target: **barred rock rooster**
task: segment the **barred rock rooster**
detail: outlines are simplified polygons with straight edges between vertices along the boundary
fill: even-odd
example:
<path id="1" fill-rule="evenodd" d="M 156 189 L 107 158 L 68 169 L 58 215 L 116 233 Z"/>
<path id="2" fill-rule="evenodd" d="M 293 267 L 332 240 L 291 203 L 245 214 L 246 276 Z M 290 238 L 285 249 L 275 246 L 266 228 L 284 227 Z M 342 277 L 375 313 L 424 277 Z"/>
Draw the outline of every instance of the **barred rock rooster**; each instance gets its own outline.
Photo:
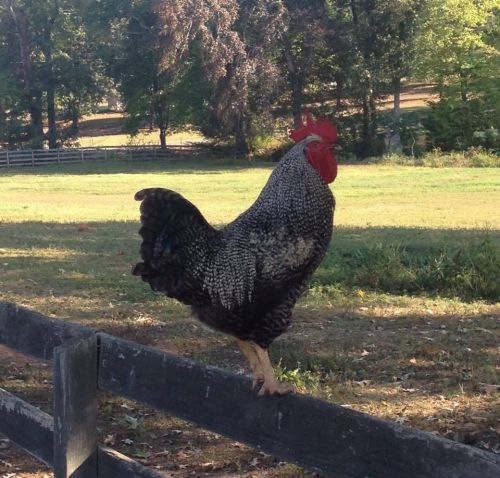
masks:
<path id="1" fill-rule="evenodd" d="M 283 394 L 293 391 L 292 385 L 277 382 L 267 351 L 271 343 L 289 327 L 294 304 L 304 291 L 311 276 L 325 255 L 332 234 L 334 199 L 328 184 L 336 178 L 337 166 L 332 148 L 337 138 L 336 127 L 327 120 L 314 121 L 309 113 L 307 121 L 292 132 L 291 136 L 297 143 L 280 161 L 254 204 L 231 223 L 221 229 L 213 228 L 194 205 L 174 191 L 158 188 L 143 189 L 135 195 L 136 200 L 142 201 L 140 210 L 142 226 L 139 232 L 143 240 L 140 250 L 142 261 L 133 268 L 133 273 L 149 283 L 152 289 L 189 305 L 199 320 L 211 327 L 235 337 L 253 372 L 254 388 L 260 386 L 259 394 Z"/>

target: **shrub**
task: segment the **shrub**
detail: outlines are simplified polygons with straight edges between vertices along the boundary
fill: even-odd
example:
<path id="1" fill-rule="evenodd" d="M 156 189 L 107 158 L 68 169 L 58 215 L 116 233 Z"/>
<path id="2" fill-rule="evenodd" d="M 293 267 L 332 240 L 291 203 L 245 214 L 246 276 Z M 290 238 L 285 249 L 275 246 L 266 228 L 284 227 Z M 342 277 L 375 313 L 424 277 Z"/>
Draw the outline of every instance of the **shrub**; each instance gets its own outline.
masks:
<path id="1" fill-rule="evenodd" d="M 371 158 L 371 163 L 392 164 L 408 166 L 443 167 L 500 167 L 500 156 L 496 154 L 479 147 L 480 148 L 471 148 L 465 151 L 460 151 L 444 153 L 438 150 L 431 151 L 421 156 L 408 156 L 401 154 L 391 154 L 385 155 L 379 158 Z"/>
<path id="2" fill-rule="evenodd" d="M 500 268 L 500 248 L 488 236 L 482 240 L 453 249 L 442 248 L 441 250 L 427 249 L 409 250 L 401 244 L 386 244 L 380 243 L 354 251 L 347 250 L 341 251 L 333 250 L 326 259 L 323 267 L 316 276 L 316 281 L 323 286 L 334 283 L 342 287 L 367 288 L 390 293 L 422 293 L 437 294 L 469 300 L 484 299 L 496 301 L 500 299 L 500 281 L 498 281 L 498 272 Z M 328 268 L 329 274 L 324 270 Z"/>
<path id="3" fill-rule="evenodd" d="M 423 124 L 427 131 L 428 144 L 433 148 L 438 148 L 444 151 L 462 150 L 475 146 L 479 146 L 496 151 L 500 151 L 500 140 L 498 118 L 495 108 L 489 105 L 487 98 L 478 97 L 465 101 L 449 98 L 445 98 L 436 103 L 432 103 L 426 116 L 423 120 Z"/>

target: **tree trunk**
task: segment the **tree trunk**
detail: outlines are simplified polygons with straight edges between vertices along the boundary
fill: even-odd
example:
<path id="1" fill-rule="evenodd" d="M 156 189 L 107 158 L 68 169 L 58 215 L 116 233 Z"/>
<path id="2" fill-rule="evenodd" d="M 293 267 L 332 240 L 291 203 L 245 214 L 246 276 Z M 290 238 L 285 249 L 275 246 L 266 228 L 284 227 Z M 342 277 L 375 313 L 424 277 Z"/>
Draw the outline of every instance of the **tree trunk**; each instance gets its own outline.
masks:
<path id="1" fill-rule="evenodd" d="M 461 99 L 464 103 L 468 101 L 467 92 L 468 82 L 467 73 L 461 70 L 460 75 L 460 91 Z"/>
<path id="2" fill-rule="evenodd" d="M 378 125 L 374 91 L 372 81 L 370 75 L 368 74 L 364 85 L 365 89 L 363 96 L 362 109 L 362 141 L 360 154 L 362 158 L 365 158 L 373 155 L 379 151 L 376 143 L 377 133 L 377 125 Z"/>
<path id="3" fill-rule="evenodd" d="M 54 82 L 51 76 L 49 77 L 46 90 L 47 96 L 47 108 L 48 130 L 48 143 L 49 149 L 55 149 L 58 147 L 57 140 L 56 109 L 55 108 L 55 87 Z M 52 75 L 52 69 L 50 65 L 50 76 Z"/>
<path id="4" fill-rule="evenodd" d="M 31 26 L 28 17 L 22 9 L 18 10 L 11 1 L 7 1 L 6 4 L 9 10 L 12 20 L 14 24 L 19 46 L 20 66 L 19 76 L 23 86 L 23 100 L 29 112 L 30 117 L 29 138 L 32 148 L 40 150 L 43 146 L 43 136 L 44 138 L 41 98 L 42 95 L 40 90 L 34 86 L 33 77 L 32 51 Z"/>
<path id="5" fill-rule="evenodd" d="M 79 131 L 79 124 L 80 114 L 79 107 L 76 101 L 71 100 L 68 105 L 68 114 L 71 121 L 70 125 L 64 133 L 65 138 L 69 138 L 73 137 L 77 135 Z"/>
<path id="6" fill-rule="evenodd" d="M 288 73 L 288 77 L 292 98 L 292 111 L 295 127 L 298 127 L 302 123 L 303 103 L 303 82 L 302 75 L 297 71 L 289 39 L 287 38 L 285 42 L 285 48 L 284 52 Z"/>
<path id="7" fill-rule="evenodd" d="M 374 142 L 376 138 L 378 125 L 378 117 L 376 107 L 375 97 L 373 89 L 373 84 L 370 78 L 369 87 L 369 107 L 370 129 L 370 141 L 372 144 L 372 150 L 375 146 Z"/>
<path id="8" fill-rule="evenodd" d="M 336 82 L 336 88 L 335 92 L 336 106 L 337 110 L 341 110 L 343 106 L 342 104 L 343 90 L 344 83 L 342 78 L 338 75 L 335 80 Z"/>
<path id="9" fill-rule="evenodd" d="M 399 124 L 401 116 L 401 78 L 398 77 L 393 80 L 394 96 L 394 117 L 395 129 L 399 130 Z"/>
<path id="10" fill-rule="evenodd" d="M 29 136 L 31 141 L 31 147 L 34 149 L 42 149 L 43 147 L 44 136 L 43 125 L 42 107 L 39 101 L 35 101 L 31 100 L 31 103 L 29 107 L 30 119 L 30 132 Z"/>
<path id="11" fill-rule="evenodd" d="M 292 110 L 294 121 L 295 127 L 297 127 L 301 124 L 302 120 L 303 106 L 303 89 L 302 80 L 299 75 L 292 75 Z"/>
<path id="12" fill-rule="evenodd" d="M 167 128 L 165 127 L 160 127 L 160 133 L 159 133 L 161 149 L 166 149 L 167 145 L 166 142 Z"/>
<path id="13" fill-rule="evenodd" d="M 151 101 L 151 112 L 154 114 L 156 125 L 159 129 L 159 133 L 161 149 L 166 149 L 167 145 L 166 142 L 167 132 L 169 124 L 169 106 L 164 96 L 161 93 L 157 80 L 157 78 L 153 87 L 153 95 Z"/>
<path id="14" fill-rule="evenodd" d="M 49 149 L 54 149 L 58 148 L 57 139 L 56 108 L 55 107 L 55 88 L 56 84 L 53 71 L 52 37 L 53 28 L 56 20 L 59 15 L 59 0 L 54 0 L 52 15 L 48 20 L 43 34 L 44 44 L 42 47 L 42 52 L 45 58 L 46 66 L 45 70 L 46 74 L 46 86 L 45 88 L 47 97 L 48 141 Z"/>
<path id="15" fill-rule="evenodd" d="M 72 120 L 71 127 L 70 126 L 73 137 L 77 135 L 79 131 L 79 126 L 80 112 L 78 106 L 74 103 L 71 107 L 71 122 Z"/>
<path id="16" fill-rule="evenodd" d="M 243 111 L 238 114 L 238 118 L 236 127 L 235 138 L 235 144 L 237 152 L 246 155 L 249 153 L 248 136 L 248 124 L 245 111 Z"/>
<path id="17" fill-rule="evenodd" d="M 361 142 L 361 146 L 360 155 L 362 159 L 368 156 L 370 128 L 370 124 L 369 103 L 368 94 L 366 91 L 363 96 L 362 113 L 362 129 L 361 136 L 362 134 Z"/>
<path id="18" fill-rule="evenodd" d="M 402 148 L 400 131 L 401 115 L 401 78 L 397 77 L 393 81 L 394 100 L 393 123 L 393 127 L 390 136 L 388 148 L 390 152 L 402 152 Z"/>

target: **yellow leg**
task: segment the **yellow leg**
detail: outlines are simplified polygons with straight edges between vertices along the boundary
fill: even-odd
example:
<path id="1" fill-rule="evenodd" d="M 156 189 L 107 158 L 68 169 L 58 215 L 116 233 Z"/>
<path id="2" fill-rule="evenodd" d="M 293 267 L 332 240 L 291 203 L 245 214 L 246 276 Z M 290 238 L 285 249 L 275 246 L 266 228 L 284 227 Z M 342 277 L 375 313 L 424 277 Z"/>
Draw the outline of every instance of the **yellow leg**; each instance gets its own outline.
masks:
<path id="1" fill-rule="evenodd" d="M 253 387 L 255 388 L 258 384 L 262 384 L 264 381 L 264 373 L 261 366 L 257 355 L 251 343 L 237 339 L 239 347 L 249 363 L 253 374 Z"/>
<path id="2" fill-rule="evenodd" d="M 293 384 L 278 382 L 275 376 L 273 368 L 271 364 L 267 350 L 264 349 L 254 343 L 250 343 L 258 359 L 263 374 L 264 380 L 258 395 L 271 394 L 275 394 L 282 395 L 297 391 Z"/>

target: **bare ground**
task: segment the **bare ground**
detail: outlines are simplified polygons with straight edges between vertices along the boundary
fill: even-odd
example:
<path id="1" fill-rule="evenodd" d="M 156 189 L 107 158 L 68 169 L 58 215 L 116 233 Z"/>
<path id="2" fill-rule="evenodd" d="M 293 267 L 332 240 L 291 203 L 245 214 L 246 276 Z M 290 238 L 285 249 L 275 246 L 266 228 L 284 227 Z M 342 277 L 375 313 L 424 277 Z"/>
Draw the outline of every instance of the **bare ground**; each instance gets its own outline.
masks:
<path id="1" fill-rule="evenodd" d="M 446 314 L 430 310 L 417 314 L 403 307 L 360 307 L 345 309 L 334 307 L 320 311 L 304 303 L 297 311 L 295 324 L 287 335 L 273 347 L 274 360 L 292 364 L 298 359 L 314 361 L 317 367 L 329 370 L 318 383 L 304 375 L 302 390 L 358 410 L 439 434 L 445 437 L 495 452 L 500 452 L 500 395 L 495 385 L 474 382 L 474 368 L 482 361 L 497 367 L 498 339 L 500 335 L 500 317 L 488 310 L 478 314 Z M 164 473 L 167 477 L 184 478 L 192 476 L 266 478 L 316 476 L 213 433 L 198 429 L 190 424 L 127 400 L 102 394 L 100 398 L 99 441 Z M 173 352 L 247 373 L 246 365 L 232 340 L 205 329 L 188 317 L 174 324 L 148 318 L 133 321 L 119 320 L 130 313 L 124 305 L 114 307 L 113 317 L 92 324 L 107 332 Z M 2 348 L 1 372 L 5 388 L 50 413 L 51 371 L 48 365 Z M 39 478 L 51 475 L 49 471 L 21 452 L 7 440 L 0 442 L 0 477 Z"/>

